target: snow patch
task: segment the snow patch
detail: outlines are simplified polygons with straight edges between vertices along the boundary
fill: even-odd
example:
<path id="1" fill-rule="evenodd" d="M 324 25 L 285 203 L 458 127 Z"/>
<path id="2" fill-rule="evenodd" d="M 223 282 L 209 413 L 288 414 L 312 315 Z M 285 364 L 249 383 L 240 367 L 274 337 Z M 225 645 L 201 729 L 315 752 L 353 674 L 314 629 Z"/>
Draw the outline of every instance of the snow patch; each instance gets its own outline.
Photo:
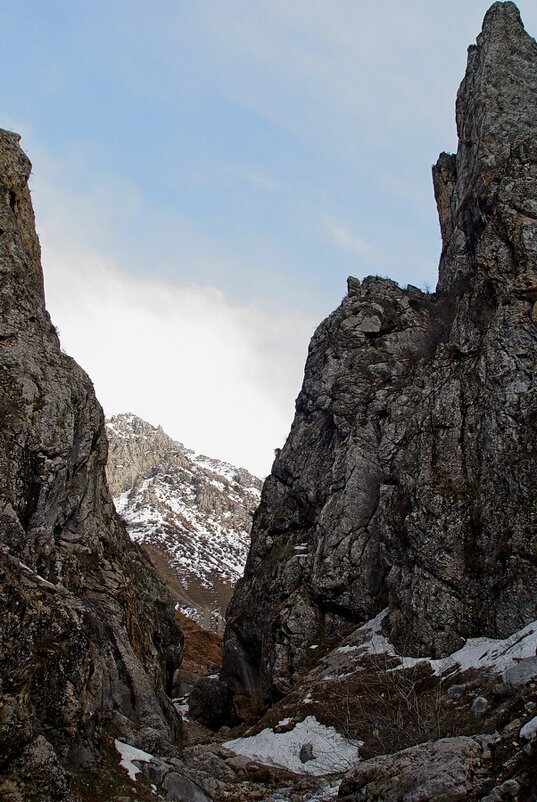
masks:
<path id="1" fill-rule="evenodd" d="M 520 737 L 528 740 L 532 740 L 537 737 L 537 716 L 529 721 L 521 728 L 520 733 Z"/>
<path id="2" fill-rule="evenodd" d="M 180 697 L 172 699 L 172 703 L 177 711 L 181 716 L 184 721 L 189 721 L 188 715 L 189 711 L 188 694 L 187 695 Z"/>
<path id="3" fill-rule="evenodd" d="M 463 647 L 444 658 L 439 659 L 406 657 L 399 655 L 394 646 L 381 632 L 382 622 L 388 613 L 387 608 L 355 633 L 369 636 L 365 641 L 355 647 L 345 646 L 336 650 L 337 652 L 357 650 L 360 654 L 385 655 L 397 658 L 401 664 L 389 670 L 399 670 L 411 668 L 419 664 L 427 663 L 436 676 L 461 672 L 471 669 L 489 669 L 497 673 L 501 673 L 525 658 L 534 656 L 537 631 L 537 619 L 505 639 L 477 638 L 468 639 Z"/>
<path id="4" fill-rule="evenodd" d="M 240 738 L 225 742 L 223 746 L 238 754 L 249 757 L 262 764 L 286 769 L 301 774 L 321 775 L 345 771 L 353 767 L 359 759 L 358 748 L 362 742 L 354 742 L 346 739 L 333 728 L 323 725 L 313 716 L 308 716 L 304 721 L 297 723 L 293 729 L 286 732 L 276 732 L 268 728 L 253 736 Z M 301 749 L 309 743 L 312 748 L 313 758 L 304 763 L 300 759 Z"/>
<path id="5" fill-rule="evenodd" d="M 23 562 L 19 560 L 20 567 L 27 572 L 33 575 L 37 579 L 39 583 L 45 586 L 56 590 L 57 586 L 47 580 L 36 572 Z"/>
<path id="6" fill-rule="evenodd" d="M 136 776 L 141 772 L 141 769 L 135 765 L 133 761 L 144 762 L 149 762 L 154 759 L 153 755 L 128 744 L 115 739 L 114 743 L 117 750 L 121 756 L 120 765 L 127 770 L 129 778 L 134 781 L 136 780 Z"/>

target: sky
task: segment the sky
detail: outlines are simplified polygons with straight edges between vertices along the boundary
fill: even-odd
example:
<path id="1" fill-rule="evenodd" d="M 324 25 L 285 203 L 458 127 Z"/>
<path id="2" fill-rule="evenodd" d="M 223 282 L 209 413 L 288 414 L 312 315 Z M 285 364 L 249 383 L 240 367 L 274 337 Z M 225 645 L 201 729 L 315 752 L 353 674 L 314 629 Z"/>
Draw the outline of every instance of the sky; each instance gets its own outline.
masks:
<path id="1" fill-rule="evenodd" d="M 1 0 L 4 78 L 0 85 L 0 126 L 19 132 L 34 169 L 30 182 L 43 254 L 47 303 L 65 348 L 90 374 L 106 414 L 132 411 L 195 450 L 242 465 L 263 477 L 269 472 L 274 450 L 282 446 L 290 427 L 310 336 L 346 293 L 346 276 L 382 275 L 406 283 L 434 288 L 441 244 L 429 170 L 440 152 L 457 149 L 453 102 L 465 68 L 467 46 L 474 42 L 489 2 L 467 0 L 171 0 Z M 537 7 L 533 0 L 518 3 L 527 31 L 537 34 Z"/>

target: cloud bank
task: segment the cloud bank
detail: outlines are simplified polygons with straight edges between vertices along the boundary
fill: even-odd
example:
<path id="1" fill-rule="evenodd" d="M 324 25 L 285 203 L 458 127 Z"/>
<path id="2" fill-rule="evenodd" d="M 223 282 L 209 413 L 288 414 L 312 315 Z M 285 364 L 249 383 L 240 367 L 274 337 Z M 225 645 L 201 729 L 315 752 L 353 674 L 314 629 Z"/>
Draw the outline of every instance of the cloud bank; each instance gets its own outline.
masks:
<path id="1" fill-rule="evenodd" d="M 130 410 L 196 450 L 244 466 L 261 476 L 269 472 L 274 448 L 281 446 L 290 426 L 293 410 L 293 396 L 298 393 L 304 357 L 304 345 L 310 333 L 308 322 L 291 318 L 273 319 L 256 308 L 232 305 L 219 290 L 198 285 L 179 286 L 129 277 L 102 256 L 89 254 L 73 255 L 44 244 L 47 304 L 54 321 L 59 328 L 62 345 L 85 368 L 94 382 L 97 395 L 107 414 Z"/>
<path id="2" fill-rule="evenodd" d="M 135 413 L 197 451 L 241 465 L 263 477 L 269 472 L 275 448 L 283 446 L 294 412 L 294 400 L 300 388 L 307 346 L 313 327 L 311 318 L 285 310 L 275 311 L 250 303 L 232 302 L 225 293 L 207 284 L 166 280 L 159 276 L 152 277 L 150 263 L 144 276 L 129 273 L 116 254 L 106 251 L 106 236 L 100 248 L 98 234 L 111 224 L 109 207 L 100 194 L 93 196 L 71 194 L 47 182 L 47 160 L 43 157 L 43 168 L 33 183 L 44 268 L 47 305 L 66 352 L 73 356 L 90 375 L 106 414 L 129 411 Z M 115 197 L 119 206 L 129 198 L 119 190 Z M 177 258 L 188 258 L 188 249 Z M 158 259 L 158 241 L 154 247 Z"/>

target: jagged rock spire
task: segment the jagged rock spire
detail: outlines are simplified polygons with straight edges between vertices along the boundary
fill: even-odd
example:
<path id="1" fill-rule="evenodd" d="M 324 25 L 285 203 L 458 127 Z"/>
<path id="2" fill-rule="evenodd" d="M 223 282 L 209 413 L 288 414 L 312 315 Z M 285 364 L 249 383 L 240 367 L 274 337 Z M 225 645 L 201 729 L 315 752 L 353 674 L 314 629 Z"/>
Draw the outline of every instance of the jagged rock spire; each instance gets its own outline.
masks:
<path id="1" fill-rule="evenodd" d="M 457 121 L 461 141 L 456 156 L 442 154 L 433 172 L 444 245 L 440 266 L 439 293 L 431 296 L 377 277 L 349 283 L 349 292 L 339 308 L 320 325 L 312 340 L 292 430 L 265 484 L 253 529 L 253 542 L 246 570 L 228 611 L 222 678 L 233 693 L 236 713 L 247 716 L 250 705 L 263 707 L 291 689 L 295 673 L 308 663 L 310 646 L 342 633 L 388 606 L 390 636 L 406 653 L 444 656 L 471 636 L 506 637 L 537 617 L 536 469 L 537 347 L 537 45 L 525 32 L 513 3 L 495 3 L 488 13 L 476 46 L 470 48 L 467 72 L 457 99 Z"/>
<path id="2" fill-rule="evenodd" d="M 456 114 L 459 143 L 456 157 L 443 153 L 433 171 L 433 175 L 443 241 L 438 289 L 444 291 L 464 285 L 469 273 L 484 269 L 495 280 L 501 277 L 492 263 L 494 254 L 479 247 L 481 239 L 487 241 L 492 230 L 496 235 L 497 246 L 502 252 L 502 274 L 514 272 L 511 260 L 505 257 L 505 247 L 515 246 L 517 266 L 523 271 L 527 258 L 534 258 L 535 252 L 528 253 L 528 237 L 518 237 L 526 222 L 516 219 L 517 213 L 533 218 L 535 201 L 528 202 L 536 193 L 535 178 L 530 167 L 535 161 L 535 134 L 537 123 L 537 43 L 525 31 L 516 5 L 511 2 L 496 2 L 487 13 L 477 43 L 469 47 L 467 71 L 457 95 Z M 522 276 L 519 281 L 531 284 L 534 279 Z"/>

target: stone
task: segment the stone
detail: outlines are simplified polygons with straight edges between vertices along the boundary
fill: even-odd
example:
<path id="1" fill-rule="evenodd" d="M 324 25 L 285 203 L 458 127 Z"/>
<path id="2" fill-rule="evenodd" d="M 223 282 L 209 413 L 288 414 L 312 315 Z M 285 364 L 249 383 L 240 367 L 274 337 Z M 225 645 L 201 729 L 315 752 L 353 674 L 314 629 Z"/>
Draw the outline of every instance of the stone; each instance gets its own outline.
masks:
<path id="1" fill-rule="evenodd" d="M 481 748 L 473 738 L 457 737 L 422 744 L 391 755 L 385 755 L 364 761 L 342 779 L 338 799 L 344 802 L 379 800 L 383 802 L 410 802 L 414 800 L 433 800 L 437 802 L 462 802 L 468 798 L 468 793 L 479 769 Z"/>
<path id="2" fill-rule="evenodd" d="M 174 672 L 172 684 L 172 692 L 174 698 L 180 698 L 188 695 L 198 680 L 198 677 L 191 672 L 181 668 L 179 668 Z"/>
<path id="3" fill-rule="evenodd" d="M 349 296 L 355 294 L 359 294 L 360 287 L 361 283 L 359 279 L 350 275 L 347 280 L 347 292 Z"/>
<path id="4" fill-rule="evenodd" d="M 185 777 L 175 772 L 170 772 L 165 778 L 161 786 L 161 791 L 165 793 L 165 798 L 171 802 L 210 802 L 209 798 L 200 787 Z"/>
<path id="5" fill-rule="evenodd" d="M 28 744 L 10 767 L 8 780 L 0 778 L 0 798 L 9 800 L 8 791 L 10 791 L 14 800 L 20 795 L 21 800 L 37 799 L 49 802 L 78 802 L 69 788 L 68 776 L 59 761 L 53 746 L 40 734 L 35 740 Z"/>
<path id="6" fill-rule="evenodd" d="M 510 690 L 516 691 L 524 687 L 535 678 L 537 678 L 537 656 L 522 659 L 515 665 L 505 671 L 502 676 L 502 683 Z"/>
<path id="7" fill-rule="evenodd" d="M 488 794 L 479 801 L 482 802 L 506 802 L 509 800 L 518 800 L 519 798 L 520 784 L 514 779 L 510 779 L 495 788 Z"/>
<path id="8" fill-rule="evenodd" d="M 472 713 L 477 716 L 481 715 L 489 706 L 487 699 L 481 696 L 477 696 L 474 700 L 471 707 Z"/>
<path id="9" fill-rule="evenodd" d="M 203 678 L 196 685 L 190 694 L 188 701 L 189 707 L 189 714 L 204 726 L 216 732 L 230 717 L 230 692 L 226 685 L 218 680 L 210 678 Z"/>
<path id="10" fill-rule="evenodd" d="M 313 744 L 309 742 L 302 745 L 300 751 L 299 758 L 302 763 L 306 763 L 314 759 Z"/>
<path id="11" fill-rule="evenodd" d="M 449 687 L 447 693 L 448 697 L 453 700 L 458 699 L 462 696 L 465 690 L 465 686 L 456 684 Z"/>
<path id="12" fill-rule="evenodd" d="M 216 755 L 212 752 L 205 752 L 198 757 L 195 763 L 196 767 L 219 780 L 224 781 L 233 782 L 235 779 L 235 773 L 230 765 L 229 765 L 221 758 Z"/>
<path id="13" fill-rule="evenodd" d="M 142 761 L 138 764 L 144 774 L 150 782 L 156 785 L 160 785 L 168 773 L 173 770 L 172 765 L 162 760 L 154 758 L 150 762 Z"/>
<path id="14" fill-rule="evenodd" d="M 228 766 L 235 772 L 238 772 L 242 774 L 247 773 L 256 765 L 252 758 L 242 755 L 237 755 L 231 758 L 230 758 L 225 761 Z"/>
<path id="15" fill-rule="evenodd" d="M 245 571 L 228 609 L 221 677 L 233 694 L 233 716 L 246 719 L 292 690 L 295 677 L 311 659 L 310 649 L 328 630 L 334 639 L 389 607 L 385 633 L 404 654 L 442 658 L 473 637 L 507 638 L 537 616 L 537 473 L 535 469 L 537 386 L 537 328 L 531 312 L 537 296 L 537 43 L 524 31 L 516 5 L 496 2 L 486 15 L 477 44 L 469 49 L 467 70 L 457 97 L 458 154 L 442 154 L 432 172 L 443 243 L 436 293 L 425 293 L 376 276 L 350 282 L 342 303 L 318 328 L 312 338 L 291 432 L 266 481 L 252 531 L 252 544 Z"/>

